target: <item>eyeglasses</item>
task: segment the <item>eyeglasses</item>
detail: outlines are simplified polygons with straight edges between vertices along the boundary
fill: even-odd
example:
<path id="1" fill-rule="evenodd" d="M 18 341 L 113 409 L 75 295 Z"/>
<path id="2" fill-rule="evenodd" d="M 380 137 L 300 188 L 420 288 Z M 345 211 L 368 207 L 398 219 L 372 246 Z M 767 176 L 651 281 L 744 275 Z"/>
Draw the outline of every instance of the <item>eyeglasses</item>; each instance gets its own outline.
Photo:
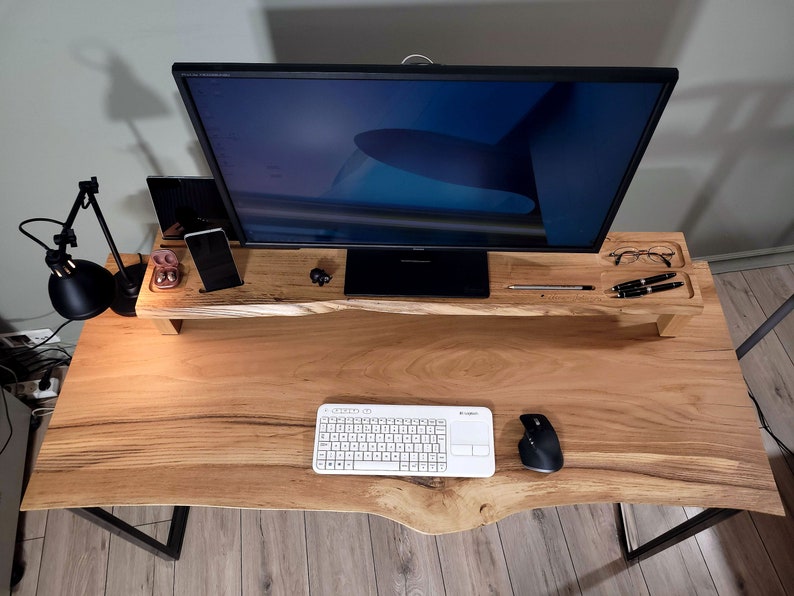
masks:
<path id="1" fill-rule="evenodd" d="M 648 260 L 659 263 L 664 263 L 668 268 L 672 266 L 671 259 L 675 254 L 675 251 L 665 246 L 655 246 L 648 249 L 639 249 L 632 247 L 622 247 L 614 250 L 607 256 L 614 257 L 616 266 L 622 263 L 631 263 L 636 261 L 641 257 L 645 256 Z"/>

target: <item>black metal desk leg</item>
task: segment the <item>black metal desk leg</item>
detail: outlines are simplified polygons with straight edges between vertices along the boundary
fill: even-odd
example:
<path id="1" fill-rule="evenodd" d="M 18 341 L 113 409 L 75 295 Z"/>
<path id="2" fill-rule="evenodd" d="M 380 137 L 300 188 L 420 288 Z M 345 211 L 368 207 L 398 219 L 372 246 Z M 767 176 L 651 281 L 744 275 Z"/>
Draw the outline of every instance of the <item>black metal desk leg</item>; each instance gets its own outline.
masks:
<path id="1" fill-rule="evenodd" d="M 618 527 L 624 556 L 627 561 L 642 560 L 654 555 L 689 538 L 706 529 L 742 511 L 741 510 L 722 508 L 709 508 L 651 540 L 632 549 L 629 540 L 626 529 L 625 514 L 622 504 L 618 503 L 617 508 L 617 515 Z"/>
<path id="2" fill-rule="evenodd" d="M 69 509 L 75 514 L 86 519 L 108 531 L 161 558 L 168 561 L 174 561 L 179 559 L 189 510 L 188 506 L 174 506 L 167 543 L 162 543 L 101 508 L 81 508 Z"/>

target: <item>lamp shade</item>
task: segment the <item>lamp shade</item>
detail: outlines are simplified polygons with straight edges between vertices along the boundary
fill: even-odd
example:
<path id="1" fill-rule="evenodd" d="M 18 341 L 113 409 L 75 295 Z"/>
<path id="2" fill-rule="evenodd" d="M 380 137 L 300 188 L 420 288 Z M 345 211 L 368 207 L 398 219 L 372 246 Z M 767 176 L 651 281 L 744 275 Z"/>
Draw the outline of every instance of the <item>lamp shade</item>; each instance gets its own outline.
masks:
<path id="1" fill-rule="evenodd" d="M 108 270 L 93 262 L 77 259 L 70 262 L 74 265 L 66 275 L 60 276 L 54 274 L 50 276 L 48 288 L 51 301 L 56 311 L 64 318 L 78 320 L 83 320 L 96 316 L 108 308 L 113 301 L 116 293 L 116 283 L 114 277 Z"/>

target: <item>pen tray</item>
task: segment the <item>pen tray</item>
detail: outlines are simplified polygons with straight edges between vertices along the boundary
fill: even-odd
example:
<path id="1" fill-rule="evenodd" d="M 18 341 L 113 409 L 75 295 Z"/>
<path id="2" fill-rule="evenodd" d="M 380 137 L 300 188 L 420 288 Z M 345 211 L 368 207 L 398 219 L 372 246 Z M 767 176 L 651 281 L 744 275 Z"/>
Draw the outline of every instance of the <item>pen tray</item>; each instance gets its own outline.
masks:
<path id="1" fill-rule="evenodd" d="M 617 294 L 610 289 L 621 283 L 649 277 L 665 273 L 655 269 L 632 269 L 631 271 L 621 270 L 605 271 L 601 274 L 599 290 L 608 295 Z M 641 299 L 652 300 L 660 300 L 689 299 L 694 297 L 693 281 L 688 273 L 680 271 L 669 271 L 676 273 L 675 277 L 650 285 L 657 285 L 676 282 L 685 282 L 684 286 L 654 294 L 644 295 Z"/>

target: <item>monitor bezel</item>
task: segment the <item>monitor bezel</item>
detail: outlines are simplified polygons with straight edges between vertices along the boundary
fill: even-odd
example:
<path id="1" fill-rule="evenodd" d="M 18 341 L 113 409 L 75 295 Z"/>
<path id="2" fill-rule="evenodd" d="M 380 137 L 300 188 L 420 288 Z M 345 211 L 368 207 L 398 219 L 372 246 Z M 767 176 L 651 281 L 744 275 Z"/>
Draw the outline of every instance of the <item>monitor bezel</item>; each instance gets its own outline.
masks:
<path id="1" fill-rule="evenodd" d="M 401 65 L 376 65 L 176 62 L 171 69 L 178 89 L 241 246 L 255 248 L 384 248 L 426 250 L 470 250 L 496 252 L 546 252 L 595 253 L 599 251 L 609 231 L 653 135 L 678 79 L 678 69 L 663 67 L 634 67 L 482 66 L 423 64 Z M 400 245 L 350 242 L 328 243 L 255 242 L 248 239 L 241 223 L 188 86 L 187 79 L 194 77 L 233 77 L 238 78 L 260 78 L 426 80 L 557 82 L 647 82 L 661 85 L 659 94 L 597 235 L 590 247 L 554 245 L 517 247 L 512 246 L 414 245 Z"/>

